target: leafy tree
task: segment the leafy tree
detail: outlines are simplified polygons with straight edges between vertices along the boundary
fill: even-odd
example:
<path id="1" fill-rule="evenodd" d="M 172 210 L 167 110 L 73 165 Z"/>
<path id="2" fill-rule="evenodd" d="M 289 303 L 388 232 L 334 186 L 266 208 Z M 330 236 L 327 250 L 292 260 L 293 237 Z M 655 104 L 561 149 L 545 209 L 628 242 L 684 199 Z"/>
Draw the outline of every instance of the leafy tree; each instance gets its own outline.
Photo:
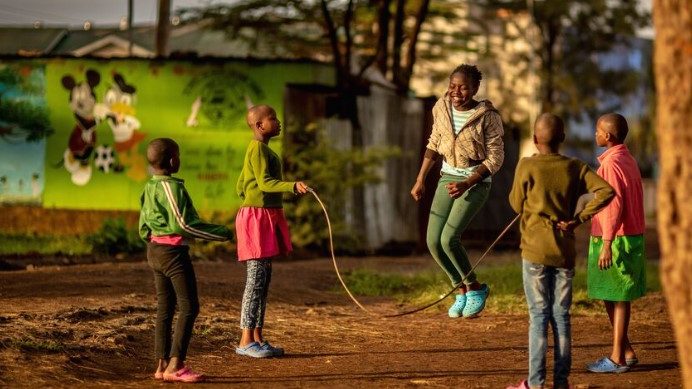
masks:
<path id="1" fill-rule="evenodd" d="M 365 85 L 364 74 L 372 64 L 402 93 L 408 90 L 416 59 L 418 40 L 429 11 L 438 16 L 449 9 L 449 3 L 443 0 L 440 5 L 431 7 L 430 0 L 316 0 L 309 1 L 280 0 L 244 0 L 231 4 L 219 4 L 181 9 L 179 13 L 185 21 L 208 21 L 208 28 L 225 31 L 229 38 L 246 42 L 251 49 L 261 49 L 273 55 L 331 60 L 335 70 L 337 87 L 346 92 L 360 92 Z"/>
<path id="2" fill-rule="evenodd" d="M 307 57 L 331 61 L 335 74 L 335 85 L 338 96 L 338 113 L 340 117 L 348 119 L 352 130 L 352 144 L 356 151 L 363 147 L 363 131 L 358 112 L 357 97 L 368 93 L 371 82 L 384 82 L 400 93 L 407 93 L 415 64 L 418 39 L 430 8 L 431 0 L 242 0 L 231 4 L 220 4 L 182 9 L 178 12 L 183 20 L 209 23 L 209 28 L 223 31 L 233 40 L 245 40 L 251 49 L 261 49 L 279 56 Z M 361 185 L 354 190 L 354 213 L 355 225 L 362 226 L 365 222 L 365 199 Z M 363 165 L 352 164 L 352 173 L 357 177 L 367 174 Z M 381 75 L 372 75 L 373 64 Z"/>
<path id="3" fill-rule="evenodd" d="M 540 100 L 542 112 L 554 112 L 564 117 L 580 120 L 586 117 L 594 119 L 598 112 L 617 108 L 619 99 L 635 91 L 638 85 L 638 69 L 606 68 L 599 61 L 599 56 L 610 52 L 617 47 L 628 47 L 637 29 L 648 26 L 650 15 L 638 8 L 638 2 L 625 0 L 576 0 L 572 1 L 504 0 L 479 0 L 475 3 L 486 9 L 489 15 L 504 15 L 508 23 L 513 23 L 522 33 L 514 37 L 528 41 L 531 46 L 529 52 L 510 59 L 511 63 L 523 64 L 527 74 L 532 67 L 534 59 L 538 59 L 537 72 L 541 80 Z M 516 15 L 528 15 L 531 21 L 527 28 L 514 23 Z M 610 105 L 604 108 L 603 103 Z"/>

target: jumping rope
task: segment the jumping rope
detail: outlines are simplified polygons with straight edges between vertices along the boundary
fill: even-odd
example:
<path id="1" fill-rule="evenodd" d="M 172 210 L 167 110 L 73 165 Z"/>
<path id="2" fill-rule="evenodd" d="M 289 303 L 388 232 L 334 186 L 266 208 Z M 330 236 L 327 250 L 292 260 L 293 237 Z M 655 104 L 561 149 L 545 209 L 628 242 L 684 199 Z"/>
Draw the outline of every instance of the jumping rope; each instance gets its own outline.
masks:
<path id="1" fill-rule="evenodd" d="M 320 205 L 324 213 L 328 228 L 331 257 L 336 274 L 342 286 L 354 303 L 362 310 L 370 315 L 388 318 L 399 317 L 415 313 L 429 308 L 440 303 L 460 287 L 466 279 L 476 268 L 482 261 L 497 243 L 506 233 L 519 218 L 519 214 L 512 220 L 489 246 L 480 258 L 475 263 L 465 277 L 458 283 L 453 286 L 451 290 L 437 300 L 412 310 L 395 314 L 385 315 L 378 314 L 364 307 L 355 297 L 349 289 L 343 279 L 339 270 L 335 256 L 332 231 L 331 225 L 328 213 L 325 206 L 314 189 L 308 187 L 307 190 L 313 195 Z"/>

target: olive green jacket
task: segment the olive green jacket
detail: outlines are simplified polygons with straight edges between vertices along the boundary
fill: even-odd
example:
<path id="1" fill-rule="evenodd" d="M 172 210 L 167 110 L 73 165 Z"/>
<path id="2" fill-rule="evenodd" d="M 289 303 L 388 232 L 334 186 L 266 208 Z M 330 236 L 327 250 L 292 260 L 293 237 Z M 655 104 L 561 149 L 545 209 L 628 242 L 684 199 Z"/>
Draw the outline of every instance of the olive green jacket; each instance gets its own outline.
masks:
<path id="1" fill-rule="evenodd" d="M 236 186 L 237 195 L 243 200 L 241 207 L 276 208 L 283 208 L 283 193 L 294 193 L 295 182 L 283 180 L 282 166 L 280 157 L 266 144 L 253 139 L 248 146 L 244 160 L 244 164 Z"/>
<path id="2" fill-rule="evenodd" d="M 588 220 L 611 201 L 615 194 L 612 187 L 592 170 L 584 162 L 558 154 L 536 155 L 521 159 L 517 165 L 513 184 L 509 197 L 509 202 L 513 210 L 521 215 L 520 229 L 522 257 L 531 262 L 557 267 L 570 269 L 574 267 L 576 254 L 574 233 L 569 233 L 559 230 L 556 226 L 558 222 L 574 220 L 581 223 Z M 587 193 L 594 193 L 594 198 L 581 210 L 577 209 L 578 198 Z"/>

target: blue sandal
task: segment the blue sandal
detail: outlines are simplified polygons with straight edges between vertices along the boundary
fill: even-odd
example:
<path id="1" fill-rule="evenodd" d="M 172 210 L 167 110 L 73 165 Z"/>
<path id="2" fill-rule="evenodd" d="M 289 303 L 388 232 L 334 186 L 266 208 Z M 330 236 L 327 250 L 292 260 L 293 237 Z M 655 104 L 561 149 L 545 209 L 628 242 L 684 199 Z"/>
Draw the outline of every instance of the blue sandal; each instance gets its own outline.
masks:
<path id="1" fill-rule="evenodd" d="M 481 289 L 477 290 L 468 291 L 466 294 L 466 303 L 462 313 L 464 318 L 469 318 L 477 316 L 484 309 L 489 293 L 489 288 L 486 284 L 482 284 Z"/>
<path id="2" fill-rule="evenodd" d="M 457 318 L 461 316 L 466 304 L 467 299 L 465 294 L 457 294 L 455 298 L 456 299 L 453 305 L 449 308 L 448 313 L 449 318 Z"/>
<path id="3" fill-rule="evenodd" d="M 605 357 L 587 365 L 586 367 L 588 371 L 596 373 L 623 373 L 629 371 L 630 367 L 626 365 L 619 365 L 609 358 Z"/>
<path id="4" fill-rule="evenodd" d="M 268 350 L 272 352 L 272 356 L 277 357 L 283 356 L 284 354 L 284 349 L 279 347 L 275 347 L 271 345 L 268 341 L 266 341 L 261 344 L 261 349 L 266 350 Z"/>

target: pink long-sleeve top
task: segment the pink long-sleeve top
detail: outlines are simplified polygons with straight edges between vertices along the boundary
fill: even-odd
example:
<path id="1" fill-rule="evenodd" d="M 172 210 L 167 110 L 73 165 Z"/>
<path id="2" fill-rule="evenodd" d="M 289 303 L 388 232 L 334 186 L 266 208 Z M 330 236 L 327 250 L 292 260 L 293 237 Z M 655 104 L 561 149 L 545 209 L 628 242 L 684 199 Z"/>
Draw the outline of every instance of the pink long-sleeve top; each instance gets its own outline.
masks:
<path id="1" fill-rule="evenodd" d="M 634 235 L 644 234 L 645 224 L 643 201 L 643 191 L 641 177 L 637 163 L 625 145 L 621 144 L 608 149 L 598 158 L 600 166 L 596 173 L 610 184 L 614 189 L 616 193 L 612 201 L 593 218 L 591 232 L 591 236 L 600 236 L 606 240 L 613 240 L 615 236 Z"/>

